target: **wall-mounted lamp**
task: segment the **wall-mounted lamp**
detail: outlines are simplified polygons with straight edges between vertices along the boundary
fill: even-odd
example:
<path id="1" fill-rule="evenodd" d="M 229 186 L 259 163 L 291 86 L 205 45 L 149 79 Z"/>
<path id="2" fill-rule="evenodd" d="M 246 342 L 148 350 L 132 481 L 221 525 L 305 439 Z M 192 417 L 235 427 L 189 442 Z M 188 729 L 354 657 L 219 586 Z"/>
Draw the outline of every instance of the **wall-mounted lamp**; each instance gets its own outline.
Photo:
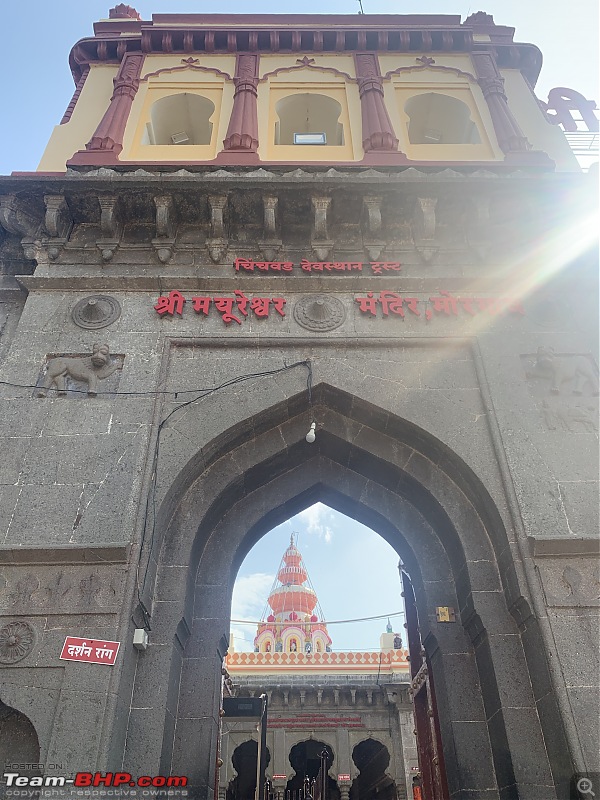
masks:
<path id="1" fill-rule="evenodd" d="M 316 423 L 315 422 L 311 422 L 310 428 L 308 432 L 305 437 L 306 441 L 309 443 L 314 443 L 316 437 L 316 433 L 315 431 L 316 427 Z"/>

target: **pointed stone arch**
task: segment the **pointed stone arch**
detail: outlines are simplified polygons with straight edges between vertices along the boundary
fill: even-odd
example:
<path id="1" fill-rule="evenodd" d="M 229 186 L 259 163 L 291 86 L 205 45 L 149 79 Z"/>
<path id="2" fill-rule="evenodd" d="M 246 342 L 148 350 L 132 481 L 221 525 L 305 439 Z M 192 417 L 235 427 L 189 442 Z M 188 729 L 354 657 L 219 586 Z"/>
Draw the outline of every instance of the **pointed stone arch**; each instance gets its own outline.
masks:
<path id="1" fill-rule="evenodd" d="M 161 769 L 188 776 L 201 797 L 210 791 L 215 754 L 221 659 L 225 652 L 233 581 L 244 556 L 266 532 L 318 500 L 374 529 L 395 548 L 412 576 L 419 612 L 421 634 L 435 677 L 450 791 L 484 789 L 492 799 L 500 786 L 517 788 L 522 781 L 549 788 L 553 783 L 529 674 L 515 617 L 528 607 L 520 594 L 509 536 L 497 507 L 482 481 L 450 447 L 414 424 L 324 383 L 314 389 L 312 414 L 321 424 L 315 444 L 306 444 L 307 419 L 305 394 L 266 409 L 224 432 L 180 469 L 163 501 L 159 515 L 156 562 L 158 574 L 153 611 L 161 657 L 170 667 L 170 686 L 165 703 L 154 711 L 157 724 L 154 746 L 161 749 Z M 436 606 L 454 606 L 460 624 L 443 626 L 436 623 Z M 141 660 L 137 676 L 143 681 L 146 667 Z M 126 756 L 135 764 L 134 751 Z"/>
<path id="2" fill-rule="evenodd" d="M 28 717 L 17 709 L 6 704 L 0 700 L 0 761 L 3 765 L 16 764 L 29 765 L 19 770 L 19 774 L 29 777 L 40 776 L 42 771 L 34 766 L 40 764 L 40 746 L 37 733 L 34 726 Z M 0 779 L 0 793 L 5 780 Z M 18 771 L 16 770 L 9 770 L 5 767 L 5 771 Z"/>

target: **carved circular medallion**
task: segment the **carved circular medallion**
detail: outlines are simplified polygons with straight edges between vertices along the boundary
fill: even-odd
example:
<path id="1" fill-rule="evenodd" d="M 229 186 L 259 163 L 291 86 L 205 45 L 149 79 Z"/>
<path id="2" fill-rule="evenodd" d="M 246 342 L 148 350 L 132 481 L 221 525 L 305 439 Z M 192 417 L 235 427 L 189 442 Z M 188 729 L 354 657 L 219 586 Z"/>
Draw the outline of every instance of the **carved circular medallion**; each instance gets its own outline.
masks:
<path id="1" fill-rule="evenodd" d="M 121 313 L 121 307 L 117 300 L 109 296 L 95 295 L 83 299 L 78 302 L 72 310 L 72 318 L 76 325 L 85 329 L 98 329 L 106 327 L 115 322 L 119 317 Z"/>
<path id="2" fill-rule="evenodd" d="M 0 630 L 0 663 L 11 664 L 18 662 L 27 656 L 33 648 L 35 640 L 34 630 L 29 623 L 20 621 L 13 621 L 3 626 Z"/>
<path id="3" fill-rule="evenodd" d="M 294 319 L 305 329 L 319 332 L 332 330 L 338 327 L 345 321 L 345 311 L 343 303 L 337 298 L 329 295 L 309 295 L 296 302 L 294 309 Z"/>

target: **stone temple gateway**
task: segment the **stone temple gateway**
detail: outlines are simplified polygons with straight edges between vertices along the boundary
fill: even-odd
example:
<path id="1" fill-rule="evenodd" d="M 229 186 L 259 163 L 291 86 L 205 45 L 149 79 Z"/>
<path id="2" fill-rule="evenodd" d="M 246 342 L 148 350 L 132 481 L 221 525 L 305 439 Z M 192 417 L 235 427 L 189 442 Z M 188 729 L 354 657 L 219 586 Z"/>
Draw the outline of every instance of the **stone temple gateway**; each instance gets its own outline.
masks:
<path id="1" fill-rule="evenodd" d="M 533 94 L 542 54 L 481 11 L 471 16 L 283 16 L 156 15 L 148 22 L 123 3 L 69 54 L 77 90 L 36 172 L 0 178 L 1 463 L 0 732 L 5 763 L 43 764 L 44 775 L 125 770 L 133 775 L 188 776 L 189 797 L 214 797 L 221 688 L 233 580 L 246 553 L 266 531 L 318 500 L 372 527 L 396 549 L 415 588 L 415 617 L 435 695 L 448 798 L 567 799 L 572 774 L 598 771 L 598 433 L 597 307 L 592 176 L 581 172 L 559 126 L 575 106 L 589 117 L 592 103 L 564 88 L 544 105 Z M 108 644 L 79 660 L 60 658 L 66 636 L 120 645 L 113 667 L 103 661 Z M 133 647 L 135 630 L 148 632 L 147 649 Z M 314 421 L 315 442 L 304 438 Z"/>

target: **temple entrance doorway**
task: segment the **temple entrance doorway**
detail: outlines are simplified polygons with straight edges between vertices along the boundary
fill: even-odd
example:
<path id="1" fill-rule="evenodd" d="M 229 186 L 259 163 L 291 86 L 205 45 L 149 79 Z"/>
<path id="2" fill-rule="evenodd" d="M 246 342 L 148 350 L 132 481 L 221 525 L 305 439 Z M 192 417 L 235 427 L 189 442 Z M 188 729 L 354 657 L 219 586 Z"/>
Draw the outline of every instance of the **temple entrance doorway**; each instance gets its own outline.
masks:
<path id="1" fill-rule="evenodd" d="M 376 531 L 402 560 L 413 584 L 421 641 L 435 686 L 450 795 L 476 791 L 492 800 L 521 793 L 521 786 L 552 786 L 552 777 L 534 694 L 533 665 L 525 656 L 521 627 L 535 623 L 527 599 L 523 597 L 512 545 L 515 535 L 500 484 L 492 472 L 480 474 L 442 436 L 330 384 L 321 383 L 312 388 L 310 417 L 306 411 L 306 395 L 270 406 L 267 395 L 256 395 L 260 410 L 215 437 L 210 449 L 194 450 L 176 476 L 157 512 L 156 567 L 157 624 L 167 624 L 167 613 L 177 619 L 176 636 L 162 648 L 174 702 L 165 701 L 160 760 L 175 774 L 186 774 L 199 799 L 214 794 L 223 660 L 227 654 L 233 583 L 245 556 L 269 531 L 319 502 Z M 333 717 L 330 727 L 348 732 L 365 723 L 361 738 L 369 738 L 369 726 L 356 711 L 359 703 L 410 704 L 407 691 L 378 681 L 375 688 L 347 685 L 342 692 L 327 682 L 313 686 L 315 713 Z M 290 680 L 273 689 L 269 702 L 271 724 L 276 706 L 283 726 L 291 704 L 298 714 L 308 713 L 309 690 Z M 318 652 L 300 651 L 300 636 L 287 652 L 266 648 L 264 655 L 289 668 L 304 659 L 313 661 Z M 206 419 L 206 410 L 190 408 L 187 430 Z M 306 440 L 310 419 L 318 419 L 322 427 L 314 443 Z M 330 728 L 311 724 L 316 738 L 327 743 Z M 135 682 L 149 680 L 150 666 L 140 662 Z M 291 745 L 306 739 L 305 735 L 279 745 L 283 764 Z M 336 775 L 341 791 L 349 792 L 348 770 Z M 262 678 L 254 669 L 248 692 L 259 691 Z M 353 656 L 344 658 L 344 667 L 359 665 L 358 673 L 366 662 Z M 255 651 L 243 654 L 245 666 L 258 664 Z M 347 583 L 349 594 L 360 594 L 361 582 Z M 341 573 L 343 564 L 332 563 L 331 572 Z M 349 763 L 351 749 L 347 741 L 345 758 Z M 516 689 L 520 706 L 513 707 Z"/>

